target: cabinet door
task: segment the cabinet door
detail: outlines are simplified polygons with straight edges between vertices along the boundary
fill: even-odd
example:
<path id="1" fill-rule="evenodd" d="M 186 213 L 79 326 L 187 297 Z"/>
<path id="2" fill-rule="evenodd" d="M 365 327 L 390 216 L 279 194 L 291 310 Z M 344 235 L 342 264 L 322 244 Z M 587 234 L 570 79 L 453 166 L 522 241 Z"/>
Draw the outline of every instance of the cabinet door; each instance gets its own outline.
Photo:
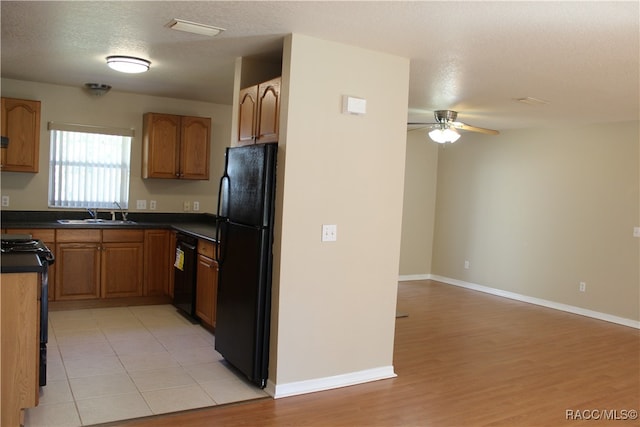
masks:
<path id="1" fill-rule="evenodd" d="M 0 425 L 5 426 L 16 426 L 23 425 L 23 409 L 38 405 L 39 389 L 39 307 L 38 294 L 39 282 L 37 273 L 13 273 L 11 274 L 2 274 L 2 285 L 0 289 L 0 310 L 1 314 L 0 331 L 2 342 L 0 357 L 1 362 L 0 379 L 1 400 Z"/>
<path id="2" fill-rule="evenodd" d="M 2 135 L 9 138 L 8 147 L 1 149 L 2 171 L 27 172 L 38 172 L 39 160 L 40 118 L 40 101 L 36 101 L 8 98 L 1 98 L 2 124 Z"/>
<path id="3" fill-rule="evenodd" d="M 141 296 L 143 287 L 143 243 L 107 243 L 103 244 L 101 264 L 101 294 L 103 298 Z"/>
<path id="4" fill-rule="evenodd" d="M 198 255 L 196 294 L 196 303 L 195 312 L 197 317 L 204 323 L 215 328 L 215 318 L 218 272 L 218 263 L 212 259 L 202 255 Z"/>
<path id="5" fill-rule="evenodd" d="M 169 282 L 172 271 L 170 232 L 169 230 L 145 230 L 144 249 L 144 277 L 143 296 L 156 296 L 169 295 Z"/>
<path id="6" fill-rule="evenodd" d="M 100 243 L 56 243 L 55 299 L 58 301 L 63 300 L 90 299 L 100 298 Z"/>
<path id="7" fill-rule="evenodd" d="M 267 82 L 262 83 L 258 86 L 259 98 L 256 140 L 257 143 L 278 142 L 279 124 L 280 90 L 280 77 Z"/>
<path id="8" fill-rule="evenodd" d="M 166 114 L 152 113 L 144 114 L 143 129 L 142 178 L 178 178 L 179 172 L 180 128 L 180 116 Z"/>
<path id="9" fill-rule="evenodd" d="M 239 125 L 238 130 L 238 145 L 246 145 L 255 143 L 256 131 L 256 127 L 258 104 L 258 86 L 256 85 L 240 90 L 239 98 L 239 110 L 238 121 Z"/>
<path id="10" fill-rule="evenodd" d="M 180 178 L 184 179 L 205 180 L 209 180 L 209 163 L 210 145 L 211 119 L 203 117 L 185 117 L 181 117 L 181 138 L 180 161 Z"/>

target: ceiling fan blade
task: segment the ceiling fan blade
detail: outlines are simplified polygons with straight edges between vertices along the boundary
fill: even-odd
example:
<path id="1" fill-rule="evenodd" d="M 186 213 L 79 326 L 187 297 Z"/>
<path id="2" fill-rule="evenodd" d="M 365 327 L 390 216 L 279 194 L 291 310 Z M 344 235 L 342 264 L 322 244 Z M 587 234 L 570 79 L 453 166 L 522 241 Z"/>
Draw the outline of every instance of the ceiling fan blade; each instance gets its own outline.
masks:
<path id="1" fill-rule="evenodd" d="M 495 130 L 478 127 L 465 124 L 466 123 L 458 122 L 450 122 L 449 124 L 453 127 L 457 129 L 465 130 L 466 131 L 477 132 L 492 135 L 498 135 L 499 131 Z"/>
<path id="2" fill-rule="evenodd" d="M 426 128 L 430 128 L 435 125 L 437 125 L 437 123 L 417 122 L 408 122 L 407 125 L 410 131 L 411 130 L 417 130 Z"/>

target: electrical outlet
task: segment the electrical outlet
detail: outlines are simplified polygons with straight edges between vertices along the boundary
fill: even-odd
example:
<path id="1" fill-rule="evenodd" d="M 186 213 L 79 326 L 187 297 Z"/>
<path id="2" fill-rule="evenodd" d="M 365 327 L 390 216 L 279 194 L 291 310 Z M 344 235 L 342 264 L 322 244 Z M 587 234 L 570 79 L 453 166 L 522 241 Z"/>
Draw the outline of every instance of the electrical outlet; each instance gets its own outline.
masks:
<path id="1" fill-rule="evenodd" d="M 470 262 L 467 260 L 465 260 L 464 263 L 464 269 L 469 269 L 470 267 Z"/>
<path id="2" fill-rule="evenodd" d="M 199 211 L 200 209 L 199 201 L 194 201 L 192 205 L 192 209 L 195 213 L 195 211 Z"/>
<path id="3" fill-rule="evenodd" d="M 1 197 L 1 206 L 4 207 L 9 207 L 10 203 L 10 197 L 6 195 L 5 195 Z"/>
<path id="4" fill-rule="evenodd" d="M 146 200 L 137 200 L 136 203 L 136 208 L 139 210 L 145 210 L 146 208 Z"/>
<path id="5" fill-rule="evenodd" d="M 586 292 L 586 283 L 584 282 L 580 282 L 579 285 L 579 291 L 582 292 Z"/>
<path id="6" fill-rule="evenodd" d="M 150 200 L 149 206 L 150 210 L 156 210 L 157 206 L 157 204 L 156 200 Z"/>
<path id="7" fill-rule="evenodd" d="M 324 242 L 335 241 L 337 240 L 337 225 L 323 225 L 322 228 L 322 241 Z"/>
<path id="8" fill-rule="evenodd" d="M 634 227 L 633 234 L 634 237 L 640 237 L 640 227 Z M 4 207 L 4 202 L 3 204 Z M 4 199 L 2 200 L 4 201 Z"/>
<path id="9" fill-rule="evenodd" d="M 186 212 L 190 211 L 191 209 L 190 202 L 188 201 L 184 201 L 183 204 L 183 211 Z"/>

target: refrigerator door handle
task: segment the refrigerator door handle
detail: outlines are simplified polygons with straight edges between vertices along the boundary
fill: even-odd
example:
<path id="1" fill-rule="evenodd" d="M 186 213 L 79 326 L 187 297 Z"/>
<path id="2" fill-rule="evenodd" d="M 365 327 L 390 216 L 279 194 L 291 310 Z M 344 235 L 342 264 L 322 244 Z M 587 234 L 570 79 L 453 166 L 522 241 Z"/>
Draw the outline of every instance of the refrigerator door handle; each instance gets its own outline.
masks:
<path id="1" fill-rule="evenodd" d="M 223 243 L 222 229 L 223 225 L 227 220 L 228 210 L 228 202 L 230 179 L 228 175 L 225 173 L 220 180 L 218 195 L 216 226 L 216 239 L 217 245 L 214 246 L 214 258 L 218 263 L 222 263 L 220 253 L 221 255 L 221 246 Z"/>
<path id="2" fill-rule="evenodd" d="M 228 224 L 228 220 L 224 220 L 218 224 L 216 232 L 216 238 L 218 242 L 215 249 L 214 253 L 216 260 L 220 266 L 224 264 L 224 256 L 226 247 L 225 247 Z"/>
<path id="3" fill-rule="evenodd" d="M 228 216 L 228 201 L 229 195 L 230 179 L 228 175 L 223 175 L 220 180 L 218 195 L 217 214 L 218 218 Z"/>

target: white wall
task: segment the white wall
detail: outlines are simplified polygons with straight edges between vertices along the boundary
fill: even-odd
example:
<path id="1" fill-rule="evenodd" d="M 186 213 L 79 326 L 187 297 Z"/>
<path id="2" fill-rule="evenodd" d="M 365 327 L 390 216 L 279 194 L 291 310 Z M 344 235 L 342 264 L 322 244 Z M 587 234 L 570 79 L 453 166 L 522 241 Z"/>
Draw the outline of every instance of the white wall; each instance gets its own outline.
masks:
<path id="1" fill-rule="evenodd" d="M 435 210 L 437 175 L 438 149 L 439 145 L 431 141 L 427 135 L 428 129 L 414 129 L 407 133 L 406 163 L 402 226 L 402 233 L 399 274 L 404 277 L 419 276 L 431 272 L 431 264 L 433 248 L 433 239 L 435 223 Z"/>
<path id="2" fill-rule="evenodd" d="M 224 147 L 229 146 L 231 127 L 231 106 L 175 99 L 139 95 L 112 90 L 101 98 L 89 95 L 80 88 L 6 79 L 1 80 L 2 97 L 41 100 L 41 125 L 39 174 L 2 172 L 1 194 L 10 196 L 10 210 L 47 210 L 49 147 L 49 135 L 46 124 L 50 121 L 134 129 L 135 135 L 132 147 L 129 210 L 136 211 L 136 199 L 156 200 L 158 212 L 183 212 L 183 201 L 200 201 L 200 212 L 214 213 L 216 209 L 218 180 L 222 174 L 224 165 Z M 198 181 L 154 179 L 142 180 L 141 175 L 141 165 L 142 117 L 145 112 L 153 112 L 212 117 L 212 135 L 210 177 L 209 181 Z"/>
<path id="3" fill-rule="evenodd" d="M 626 122 L 557 129 L 521 130 L 505 131 L 494 137 L 466 133 L 457 143 L 440 150 L 438 156 L 436 222 L 431 273 L 446 277 L 633 320 L 640 320 L 640 239 L 632 237 L 633 227 L 640 225 L 639 122 Z M 578 292 L 578 284 L 586 281 L 586 293 Z M 464 260 L 470 261 L 470 269 L 464 269 Z"/>
<path id="4" fill-rule="evenodd" d="M 364 372 L 365 378 L 373 371 L 393 374 L 392 367 L 406 138 L 406 124 L 409 63 L 406 59 L 294 34 L 286 39 L 283 66 L 283 121 L 281 129 L 278 208 L 281 212 L 277 226 L 274 295 L 275 313 L 272 340 L 270 380 L 276 383 L 276 395 L 309 391 L 324 379 Z M 361 116 L 341 114 L 342 95 L 367 98 L 367 115 Z M 321 243 L 321 224 L 337 224 L 337 242 Z"/>

